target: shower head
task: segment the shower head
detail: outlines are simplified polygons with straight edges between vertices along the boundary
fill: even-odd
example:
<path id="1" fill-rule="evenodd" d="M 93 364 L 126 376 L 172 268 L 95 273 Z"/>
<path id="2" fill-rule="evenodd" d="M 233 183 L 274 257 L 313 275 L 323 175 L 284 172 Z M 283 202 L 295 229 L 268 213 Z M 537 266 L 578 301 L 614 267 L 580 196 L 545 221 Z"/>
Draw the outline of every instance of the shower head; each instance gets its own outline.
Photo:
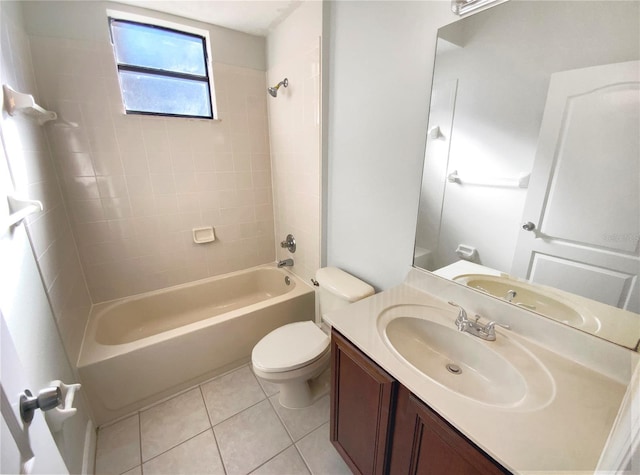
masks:
<path id="1" fill-rule="evenodd" d="M 278 90 L 281 86 L 288 87 L 288 80 L 286 77 L 284 80 L 279 82 L 276 86 L 268 88 L 268 92 L 271 96 L 276 97 L 277 97 L 277 92 Z"/>

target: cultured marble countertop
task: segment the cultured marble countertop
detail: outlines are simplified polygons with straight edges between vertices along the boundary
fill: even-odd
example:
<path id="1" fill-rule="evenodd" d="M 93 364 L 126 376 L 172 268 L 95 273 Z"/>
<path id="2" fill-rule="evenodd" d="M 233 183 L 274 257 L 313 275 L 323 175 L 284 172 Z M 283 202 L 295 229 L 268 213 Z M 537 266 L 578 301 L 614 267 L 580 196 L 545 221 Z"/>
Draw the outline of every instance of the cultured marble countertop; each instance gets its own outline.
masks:
<path id="1" fill-rule="evenodd" d="M 627 387 L 624 383 L 537 344 L 513 331 L 496 328 L 497 340 L 508 338 L 515 344 L 525 348 L 548 370 L 555 392 L 543 407 L 524 409 L 520 407 L 498 407 L 478 402 L 456 393 L 425 376 L 394 353 L 383 340 L 378 329 L 378 318 L 386 309 L 399 304 L 437 307 L 436 313 L 449 315 L 452 329 L 458 312 L 444 300 L 405 284 L 396 287 L 324 316 L 325 320 L 346 337 L 368 356 L 486 452 L 507 468 L 516 473 L 558 472 L 593 473 L 614 422 Z"/>

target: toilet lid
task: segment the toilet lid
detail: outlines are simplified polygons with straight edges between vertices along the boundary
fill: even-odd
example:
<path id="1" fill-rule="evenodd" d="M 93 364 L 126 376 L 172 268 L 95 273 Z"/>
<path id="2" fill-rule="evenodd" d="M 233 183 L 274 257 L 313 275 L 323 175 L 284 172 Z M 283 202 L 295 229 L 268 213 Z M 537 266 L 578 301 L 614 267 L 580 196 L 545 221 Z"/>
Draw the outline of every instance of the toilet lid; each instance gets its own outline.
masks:
<path id="1" fill-rule="evenodd" d="M 313 321 L 306 321 L 288 324 L 274 330 L 261 339 L 252 351 L 252 363 L 258 369 L 265 372 L 279 372 L 293 370 L 307 365 L 322 356 L 329 346 L 330 339 Z"/>

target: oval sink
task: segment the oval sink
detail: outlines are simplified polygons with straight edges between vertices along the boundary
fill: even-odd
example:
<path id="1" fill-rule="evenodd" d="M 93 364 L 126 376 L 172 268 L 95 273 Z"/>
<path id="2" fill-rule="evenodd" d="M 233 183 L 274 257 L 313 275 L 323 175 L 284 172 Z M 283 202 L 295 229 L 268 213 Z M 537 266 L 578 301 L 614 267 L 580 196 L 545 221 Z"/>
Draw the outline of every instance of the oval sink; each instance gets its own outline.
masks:
<path id="1" fill-rule="evenodd" d="M 533 311 L 574 327 L 596 332 L 599 327 L 598 323 L 587 317 L 584 311 L 568 305 L 550 291 L 541 286 L 530 284 L 513 279 L 507 276 L 495 276 L 479 274 L 466 274 L 457 276 L 453 280 L 482 291 L 496 297 L 506 299 L 508 292 L 515 291 L 516 295 L 512 298 L 511 303 Z"/>
<path id="2" fill-rule="evenodd" d="M 383 340 L 396 356 L 430 379 L 452 391 L 480 403 L 501 407 L 517 407 L 532 409 L 548 403 L 554 395 L 554 384 L 549 374 L 539 361 L 525 349 L 502 334 L 498 334 L 496 342 L 488 342 L 464 332 L 458 331 L 454 323 L 455 315 L 438 308 L 414 305 L 395 306 L 382 313 L 378 321 L 378 328 Z"/>

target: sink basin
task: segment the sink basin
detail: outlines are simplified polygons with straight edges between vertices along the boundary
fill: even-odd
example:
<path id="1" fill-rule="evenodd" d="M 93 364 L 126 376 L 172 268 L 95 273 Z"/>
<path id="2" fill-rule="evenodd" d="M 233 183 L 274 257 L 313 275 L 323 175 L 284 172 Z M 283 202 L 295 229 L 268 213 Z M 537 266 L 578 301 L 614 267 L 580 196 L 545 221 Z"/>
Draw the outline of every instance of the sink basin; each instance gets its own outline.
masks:
<path id="1" fill-rule="evenodd" d="M 555 386 L 548 371 L 529 351 L 499 331 L 495 342 L 487 342 L 464 332 L 458 331 L 454 323 L 456 312 L 448 312 L 439 308 L 417 305 L 398 305 L 385 310 L 378 319 L 378 330 L 384 342 L 394 355 L 428 378 L 460 395 L 480 403 L 498 407 L 530 409 L 540 407 L 551 401 Z"/>
<path id="2" fill-rule="evenodd" d="M 551 291 L 541 286 L 537 286 L 513 279 L 507 276 L 495 276 L 479 274 L 466 274 L 457 276 L 453 280 L 482 291 L 498 298 L 506 299 L 508 292 L 515 291 L 516 295 L 511 301 L 511 303 L 544 315 L 561 322 L 587 331 L 595 332 L 600 328 L 597 319 L 590 318 L 583 309 L 579 309 L 562 301 L 562 297 L 556 295 Z"/>

